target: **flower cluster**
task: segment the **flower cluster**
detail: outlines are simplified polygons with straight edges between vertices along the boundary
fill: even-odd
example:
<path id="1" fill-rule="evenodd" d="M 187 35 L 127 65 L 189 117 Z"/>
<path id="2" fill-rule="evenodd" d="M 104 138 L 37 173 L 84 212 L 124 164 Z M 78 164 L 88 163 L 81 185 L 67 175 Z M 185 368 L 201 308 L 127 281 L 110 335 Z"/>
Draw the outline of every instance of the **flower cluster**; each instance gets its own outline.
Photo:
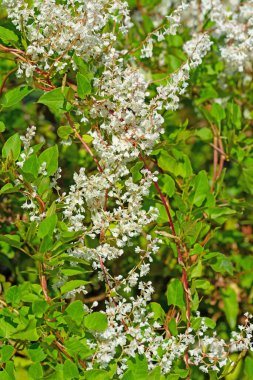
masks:
<path id="1" fill-rule="evenodd" d="M 125 34 L 131 25 L 127 3 L 119 1 L 101 0 L 97 1 L 91 0 L 83 2 L 67 0 L 65 4 L 61 4 L 54 0 L 49 0 L 45 1 L 35 0 L 32 7 L 25 1 L 15 0 L 7 1 L 3 0 L 3 4 L 7 9 L 11 19 L 16 28 L 23 31 L 29 43 L 27 49 L 28 60 L 21 62 L 18 72 L 20 76 L 24 74 L 28 78 L 32 76 L 35 70 L 41 70 L 53 72 L 63 70 L 67 70 L 69 66 L 76 68 L 73 51 L 77 57 L 81 57 L 88 62 L 92 59 L 98 59 L 103 60 L 103 51 L 110 49 L 111 45 L 115 43 L 116 36 L 112 32 L 102 33 L 103 28 L 110 22 L 116 22 L 121 33 Z M 108 53 L 105 58 L 108 59 Z"/>
<path id="2" fill-rule="evenodd" d="M 27 135 L 23 136 L 20 137 L 22 142 L 23 142 L 24 147 L 24 151 L 23 152 L 20 156 L 20 158 L 17 164 L 20 168 L 22 168 L 24 163 L 29 156 L 33 153 L 33 149 L 31 146 L 31 144 L 32 140 L 36 133 L 36 128 L 35 126 L 31 126 L 31 127 L 27 129 L 26 134 Z"/>
<path id="3" fill-rule="evenodd" d="M 191 0 L 183 18 L 184 22 L 190 27 L 193 35 L 199 33 L 200 25 L 204 25 L 207 16 L 213 24 L 211 28 L 208 32 L 214 39 L 223 38 L 224 42 L 220 47 L 220 54 L 226 63 L 228 69 L 232 71 L 237 71 L 241 72 L 246 68 L 251 67 L 252 55 L 253 51 L 252 49 L 253 43 L 252 39 L 253 31 L 253 1 L 242 2 L 230 0 L 228 1 L 215 0 L 210 1 L 203 0 L 201 1 Z"/>
<path id="4" fill-rule="evenodd" d="M 190 327 L 183 333 L 173 336 L 168 337 L 158 333 L 164 328 L 158 321 L 154 320 L 152 312 L 146 313 L 147 305 L 151 298 L 153 290 L 151 283 L 139 283 L 140 295 L 135 299 L 131 296 L 129 301 L 123 299 L 115 305 L 112 299 L 107 303 L 106 313 L 109 321 L 109 328 L 102 334 L 97 335 L 96 340 L 89 343 L 98 346 L 94 356 L 95 360 L 103 368 L 107 368 L 108 364 L 117 356 L 118 348 L 122 349 L 120 358 L 117 358 L 118 364 L 117 374 L 121 377 L 124 372 L 127 368 L 127 358 L 131 357 L 135 357 L 136 353 L 144 354 L 148 363 L 148 367 L 150 371 L 158 365 L 164 374 L 170 373 L 174 362 L 178 359 L 183 357 L 187 349 L 189 357 L 189 363 L 198 367 L 202 372 L 207 373 L 211 371 L 218 372 L 229 364 L 230 369 L 235 365 L 230 358 L 231 352 L 240 352 L 244 350 L 252 350 L 253 327 L 252 320 L 252 316 L 247 314 L 245 320 L 244 324 L 239 326 L 240 333 L 233 333 L 230 342 L 227 343 L 208 328 L 204 318 L 198 316 L 199 322 L 199 327 L 194 330 Z M 89 369 L 93 368 L 92 363 L 89 363 Z M 123 320 L 126 324 L 121 324 Z"/>
<path id="5" fill-rule="evenodd" d="M 150 306 L 153 289 L 152 283 L 145 278 L 150 271 L 153 256 L 157 254 L 161 240 L 146 232 L 151 223 L 156 221 L 159 213 L 154 206 L 145 206 L 144 201 L 149 196 L 152 183 L 157 184 L 157 175 L 147 167 L 145 158 L 149 156 L 163 132 L 164 119 L 163 110 L 175 110 L 179 107 L 180 97 L 186 93 L 191 71 L 200 65 L 212 46 L 210 34 L 215 38 L 224 37 L 227 45 L 220 50 L 222 57 L 241 71 L 252 55 L 253 22 L 252 7 L 248 5 L 239 6 L 239 11 L 232 14 L 220 0 L 200 2 L 203 7 L 202 22 L 207 12 L 215 25 L 213 33 L 197 29 L 195 23 L 191 24 L 192 38 L 183 45 L 187 58 L 178 69 L 168 77 L 165 84 L 157 86 L 153 96 L 149 89 L 150 82 L 134 57 L 123 59 L 127 54 L 117 42 L 117 36 L 125 35 L 132 24 L 127 3 L 117 0 L 66 1 L 62 4 L 54 0 L 41 1 L 35 0 L 32 7 L 25 1 L 3 0 L 13 24 L 25 34 L 27 41 L 26 60 L 22 60 L 17 75 L 24 75 L 30 80 L 35 73 L 48 72 L 52 81 L 55 74 L 66 75 L 69 68 L 76 70 L 76 56 L 90 64 L 95 77 L 93 81 L 93 92 L 87 103 L 77 97 L 72 105 L 80 122 L 92 125 L 89 131 L 95 155 L 87 149 L 99 169 L 91 173 L 83 167 L 73 175 L 73 182 L 67 193 L 61 193 L 57 181 L 61 175 L 61 169 L 55 173 L 50 186 L 57 190 L 58 200 L 62 209 L 61 219 L 67 226 L 69 233 L 82 232 L 82 236 L 67 251 L 68 259 L 82 259 L 90 263 L 99 281 L 104 281 L 107 287 L 108 298 L 105 302 L 104 312 L 108 320 L 108 327 L 104 333 L 96 333 L 86 341 L 96 351 L 87 361 L 87 369 L 106 368 L 115 358 L 117 362 L 117 374 L 120 379 L 127 368 L 127 358 L 140 354 L 145 356 L 150 371 L 158 365 L 164 374 L 170 373 L 176 359 L 184 357 L 186 351 L 190 357 L 186 363 L 198 366 L 202 372 L 218 371 L 229 363 L 229 352 L 252 349 L 252 317 L 247 314 L 245 325 L 239 326 L 239 333 L 233 333 L 229 344 L 214 334 L 208 334 L 205 319 L 200 317 L 199 327 L 194 330 L 188 327 L 184 333 L 169 336 L 167 327 L 162 320 L 155 319 Z M 153 44 L 163 41 L 168 35 L 174 35 L 179 27 L 184 13 L 194 10 L 199 1 L 192 1 L 188 4 L 181 3 L 155 31 L 149 35 L 141 49 L 141 58 L 153 58 Z M 114 276 L 110 268 L 110 262 L 130 253 L 134 258 L 134 264 L 125 277 L 121 275 Z M 39 210 L 34 200 L 37 196 L 37 187 L 31 187 L 28 198 L 22 207 L 29 210 L 30 220 L 40 221 L 47 215 Z M 20 169 L 32 153 L 31 140 L 35 133 L 35 127 L 31 127 L 22 139 L 25 148 L 17 164 Z M 66 293 L 65 298 L 73 298 L 79 293 L 88 293 L 84 284 Z M 43 176 L 47 176 L 46 163 L 43 162 L 37 172 Z M 54 286 L 55 291 L 68 280 L 63 275 Z M 91 248 L 85 245 L 85 237 L 98 242 Z M 140 235 L 146 242 L 141 246 L 135 242 Z M 94 305 L 90 308 L 86 307 L 86 311 L 92 313 Z M 89 224 L 84 221 L 88 213 L 90 220 Z M 133 174 L 138 171 L 137 180 Z M 17 181 L 22 182 L 22 175 Z"/>

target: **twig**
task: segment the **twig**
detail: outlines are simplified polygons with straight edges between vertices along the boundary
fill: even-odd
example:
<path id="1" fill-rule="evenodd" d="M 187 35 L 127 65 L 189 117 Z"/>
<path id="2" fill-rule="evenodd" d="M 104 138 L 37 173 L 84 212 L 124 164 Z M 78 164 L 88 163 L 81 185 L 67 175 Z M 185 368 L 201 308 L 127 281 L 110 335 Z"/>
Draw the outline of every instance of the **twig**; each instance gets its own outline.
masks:
<path id="1" fill-rule="evenodd" d="M 214 136 L 214 144 L 213 144 L 215 148 L 213 152 L 213 178 L 212 182 L 211 191 L 212 192 L 214 191 L 214 187 L 217 177 L 217 173 L 218 157 L 218 152 L 216 148 L 217 148 L 217 144 L 218 140 L 216 136 Z"/>
<path id="2" fill-rule="evenodd" d="M 217 176 L 218 179 L 221 175 L 224 164 L 225 158 L 226 158 L 225 155 L 222 142 L 220 135 L 218 141 L 220 151 L 221 151 L 220 161 L 219 168 Z"/>
<path id="3" fill-rule="evenodd" d="M 100 301 L 104 300 L 107 296 L 106 293 L 101 293 L 103 294 L 99 294 L 99 295 L 87 298 L 84 299 L 84 303 L 92 303 L 96 301 Z"/>
<path id="4" fill-rule="evenodd" d="M 73 362 L 75 362 L 73 358 L 69 355 L 65 348 L 61 343 L 56 340 L 55 339 L 54 343 L 57 347 L 67 358 Z M 86 369 L 86 364 L 82 360 L 78 359 L 79 364 L 85 369 Z"/>
<path id="5" fill-rule="evenodd" d="M 184 288 L 186 301 L 186 311 L 187 327 L 190 327 L 190 314 L 191 316 L 190 307 L 190 294 L 188 280 L 184 262 L 183 257 L 180 246 L 180 241 L 177 236 L 174 225 L 173 221 L 168 204 L 157 182 L 153 181 L 154 184 L 157 190 L 161 200 L 164 206 L 169 220 L 169 224 L 173 235 L 175 240 L 176 245 L 178 254 L 178 263 L 182 268 L 182 276 L 181 280 Z M 139 156 L 144 163 L 145 167 L 149 170 L 143 157 Z"/>
<path id="6" fill-rule="evenodd" d="M 90 155 L 93 159 L 97 166 L 99 171 L 102 173 L 104 170 L 99 163 L 97 158 L 95 156 L 90 148 L 86 143 L 78 132 L 75 126 L 68 113 L 65 113 L 65 115 L 69 123 L 69 124 L 74 131 L 76 136 L 80 141 L 84 147 L 85 149 Z"/>
<path id="7" fill-rule="evenodd" d="M 45 271 L 45 267 L 44 264 L 40 264 L 39 267 L 39 271 L 40 283 L 45 299 L 47 303 L 51 304 L 52 300 L 48 293 L 47 281 L 46 276 L 44 272 Z"/>
<path id="8" fill-rule="evenodd" d="M 186 313 L 187 327 L 188 329 L 191 325 L 190 319 L 191 315 L 190 300 L 190 292 L 188 280 L 184 262 L 183 259 L 180 246 L 180 241 L 177 236 L 174 225 L 173 220 L 171 216 L 170 210 L 166 200 L 157 182 L 153 180 L 153 182 L 159 194 L 161 200 L 166 210 L 167 215 L 169 220 L 169 224 L 172 231 L 173 236 L 174 236 L 178 254 L 178 263 L 182 268 L 182 275 L 181 280 L 184 290 L 186 302 Z M 186 366 L 188 370 L 187 380 L 190 380 L 190 369 L 188 353 L 188 348 L 187 348 L 184 354 L 184 359 Z M 145 167 L 149 170 L 143 157 L 139 156 L 144 163 Z"/>
<path id="9" fill-rule="evenodd" d="M 211 124 L 211 128 L 213 133 L 213 144 L 209 144 L 214 148 L 213 155 L 213 178 L 211 188 L 211 192 L 213 192 L 216 181 L 218 180 L 221 175 L 224 164 L 226 157 L 223 146 L 222 142 L 221 137 L 217 128 L 215 125 Z"/>
<path id="10" fill-rule="evenodd" d="M 3 79 L 0 89 L 0 97 L 2 94 L 3 90 L 6 83 L 6 82 L 11 75 L 17 70 L 16 66 L 15 68 L 9 71 Z"/>

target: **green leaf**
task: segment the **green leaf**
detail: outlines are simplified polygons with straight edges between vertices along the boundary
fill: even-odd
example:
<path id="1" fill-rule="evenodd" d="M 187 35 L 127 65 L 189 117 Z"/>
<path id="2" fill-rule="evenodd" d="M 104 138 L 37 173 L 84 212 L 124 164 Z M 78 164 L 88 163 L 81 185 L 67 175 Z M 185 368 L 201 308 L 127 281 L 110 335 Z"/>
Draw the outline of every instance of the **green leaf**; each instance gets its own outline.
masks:
<path id="1" fill-rule="evenodd" d="M 224 305 L 224 310 L 226 317 L 226 318 L 231 329 L 234 329 L 236 326 L 237 319 L 239 311 L 239 307 L 236 293 L 235 292 L 232 288 L 227 288 L 221 292 Z"/>
<path id="2" fill-rule="evenodd" d="M 9 345 L 5 345 L 1 348 L 0 352 L 1 356 L 1 359 L 2 363 L 6 363 L 12 356 L 14 352 L 15 351 L 13 346 Z"/>
<path id="3" fill-rule="evenodd" d="M 3 158 L 12 158 L 15 162 L 19 157 L 21 149 L 21 143 L 20 136 L 16 133 L 7 140 L 4 145 L 2 149 L 2 154 Z"/>
<path id="4" fill-rule="evenodd" d="M 249 356 L 247 356 L 245 360 L 244 369 L 244 373 L 250 378 L 248 379 L 252 379 L 253 371 L 253 359 Z"/>
<path id="5" fill-rule="evenodd" d="M 84 324 L 87 329 L 95 331 L 102 332 L 106 330 L 108 326 L 108 323 L 106 315 L 100 312 L 92 312 L 92 313 L 86 316 L 84 320 Z"/>
<path id="6" fill-rule="evenodd" d="M 33 314 L 37 317 L 42 318 L 45 313 L 48 309 L 49 307 L 48 303 L 44 300 L 37 300 L 32 303 L 32 308 Z"/>
<path id="7" fill-rule="evenodd" d="M 168 214 L 167 214 L 165 206 L 161 203 L 156 202 L 154 205 L 154 207 L 158 209 L 159 213 L 159 215 L 157 219 L 157 223 L 168 223 Z"/>
<path id="8" fill-rule="evenodd" d="M 5 365 L 5 368 L 1 371 L 0 372 L 0 380 L 16 380 L 16 378 L 14 372 L 14 362 L 12 361 L 7 361 Z"/>
<path id="9" fill-rule="evenodd" d="M 47 218 L 49 216 L 50 216 L 54 215 L 56 211 L 56 205 L 55 201 L 53 202 L 52 203 L 46 213 Z"/>
<path id="10" fill-rule="evenodd" d="M 39 238 L 43 238 L 46 236 L 52 236 L 57 223 L 57 215 L 55 214 L 48 216 L 39 224 L 38 232 L 37 234 Z"/>
<path id="11" fill-rule="evenodd" d="M 56 366 L 56 370 L 50 375 L 46 377 L 46 380 L 65 380 L 64 378 L 63 365 L 59 364 Z"/>
<path id="12" fill-rule="evenodd" d="M 152 317 L 156 320 L 160 320 L 161 322 L 163 321 L 165 317 L 165 313 L 163 309 L 160 304 L 159 304 L 155 302 L 151 302 L 149 305 L 152 313 L 153 312 L 154 313 L 154 317 Z"/>
<path id="13" fill-rule="evenodd" d="M 92 79 L 94 76 L 94 74 L 90 71 L 89 66 L 81 57 L 78 57 L 75 53 L 73 56 L 73 59 L 78 68 L 79 72 L 87 77 L 87 78 Z"/>
<path id="14" fill-rule="evenodd" d="M 62 126 L 58 128 L 57 133 L 59 137 L 65 140 L 68 139 L 70 134 L 73 133 L 73 129 L 69 126 Z"/>
<path id="15" fill-rule="evenodd" d="M 88 345 L 85 340 L 83 340 L 81 341 L 76 339 L 76 336 L 65 340 L 65 346 L 67 350 L 70 354 L 71 356 L 75 356 L 78 354 L 79 354 L 81 358 L 87 358 L 91 356 L 95 351 L 95 349 L 91 349 Z"/>
<path id="16" fill-rule="evenodd" d="M 159 185 L 161 181 L 161 189 L 168 197 L 172 197 L 175 193 L 175 188 L 176 190 L 175 183 L 174 179 L 170 176 L 166 174 L 161 174 L 163 175 L 159 175 Z"/>
<path id="17" fill-rule="evenodd" d="M 83 268 L 81 266 L 79 267 L 73 267 L 65 268 L 61 269 L 61 272 L 66 276 L 71 276 L 83 274 L 89 272 Z"/>
<path id="18" fill-rule="evenodd" d="M 194 267 L 193 265 L 190 275 L 191 279 L 194 278 L 201 277 L 202 275 L 203 267 L 202 262 L 200 259 Z"/>
<path id="19" fill-rule="evenodd" d="M 36 327 L 36 321 L 35 319 L 31 319 L 27 322 L 21 323 L 17 328 L 13 334 L 11 334 L 11 338 L 25 341 L 37 341 L 39 338 Z"/>
<path id="20" fill-rule="evenodd" d="M 135 378 L 132 370 L 127 370 L 124 374 L 122 378 L 122 380 L 135 380 Z"/>
<path id="21" fill-rule="evenodd" d="M 4 109 L 5 108 L 8 108 L 13 106 L 20 102 L 20 101 L 33 91 L 34 90 L 27 86 L 22 86 L 14 88 L 14 89 L 7 92 L 5 94 L 2 105 Z"/>
<path id="22" fill-rule="evenodd" d="M 4 123 L 1 121 L 0 122 L 0 133 L 4 132 L 6 128 Z"/>
<path id="23" fill-rule="evenodd" d="M 38 185 L 38 194 L 42 197 L 46 196 L 45 195 L 45 194 L 49 194 L 50 190 L 50 178 L 48 177 L 42 176 L 44 177 L 40 177 L 40 181 Z"/>
<path id="24" fill-rule="evenodd" d="M 94 138 L 88 134 L 86 134 L 82 135 L 83 142 L 84 141 L 88 144 L 90 144 L 93 140 Z"/>
<path id="25" fill-rule="evenodd" d="M 29 243 L 31 243 L 31 242 L 37 231 L 37 222 L 33 221 L 34 222 L 31 222 L 28 229 L 25 237 L 25 241 Z"/>
<path id="26" fill-rule="evenodd" d="M 198 207 L 200 207 L 206 198 L 208 193 L 210 192 L 209 184 L 207 176 L 207 173 L 203 170 L 198 173 L 194 180 L 194 188 L 195 188 L 193 200 L 193 204 L 194 204 Z"/>
<path id="27" fill-rule="evenodd" d="M 17 248 L 21 248 L 22 244 L 18 241 L 13 238 L 15 236 L 11 235 L 0 235 L 0 241 L 4 242 L 13 247 Z"/>
<path id="28" fill-rule="evenodd" d="M 88 95 L 90 94 L 92 89 L 90 80 L 84 75 L 80 73 L 77 73 L 77 90 L 78 96 L 82 99 L 83 99 Z"/>
<path id="29" fill-rule="evenodd" d="M 149 33 L 154 30 L 154 26 L 152 21 L 150 17 L 146 14 L 145 13 L 142 17 L 145 30 L 145 31 Z M 152 0 L 153 3 L 154 0 Z"/>
<path id="30" fill-rule="evenodd" d="M 146 357 L 143 355 L 136 355 L 136 357 L 134 358 L 130 358 L 127 362 L 127 363 L 129 370 L 131 370 L 134 376 L 134 380 L 147 380 L 148 374 L 148 365 Z"/>
<path id="31" fill-rule="evenodd" d="M 161 150 L 160 155 L 159 153 L 158 161 L 157 161 L 160 168 L 163 170 L 174 172 L 174 168 L 176 164 L 175 159 L 168 154 L 165 150 Z"/>
<path id="32" fill-rule="evenodd" d="M 4 194 L 13 193 L 18 191 L 19 187 L 12 187 L 14 186 L 10 183 L 8 183 L 2 187 L 0 191 L 0 194 Z"/>
<path id="33" fill-rule="evenodd" d="M 210 318 L 206 317 L 203 318 L 203 319 L 206 326 L 212 329 L 214 329 L 216 326 L 216 322 Z"/>
<path id="34" fill-rule="evenodd" d="M 184 40 L 183 40 L 182 36 L 178 35 L 166 35 L 166 39 L 170 46 L 176 47 L 180 47 L 184 44 Z M 159 0 L 158 1 L 148 0 L 144 0 L 152 4 L 158 4 L 159 2 Z M 141 1 L 145 2 L 143 0 Z"/>
<path id="35" fill-rule="evenodd" d="M 169 374 L 166 378 L 166 380 L 179 380 L 180 379 L 180 375 L 178 374 Z"/>
<path id="36" fill-rule="evenodd" d="M 45 93 L 39 98 L 38 103 L 44 104 L 45 105 L 49 108 L 51 112 L 56 114 L 57 115 L 66 112 L 70 110 L 71 106 L 67 101 L 66 98 L 70 89 L 66 86 L 63 91 L 61 87 L 60 87 Z"/>
<path id="37" fill-rule="evenodd" d="M 4 44 L 15 43 L 19 41 L 19 39 L 17 35 L 11 30 L 0 26 L 0 38 L 3 42 Z"/>
<path id="38" fill-rule="evenodd" d="M 199 288 L 205 290 L 209 290 L 211 286 L 210 282 L 206 280 L 200 279 L 196 280 L 194 280 L 193 285 L 197 288 Z"/>
<path id="39" fill-rule="evenodd" d="M 241 129 L 241 120 L 242 116 L 240 107 L 235 103 L 233 102 L 231 102 L 227 104 L 227 122 L 230 129 L 231 129 L 235 126 L 236 129 L 239 130 Z"/>
<path id="40" fill-rule="evenodd" d="M 196 104 L 198 105 L 206 101 L 206 100 L 218 98 L 218 96 L 219 96 L 217 92 L 213 87 L 213 86 L 209 84 L 204 88 L 202 89 L 200 94 L 200 98 L 196 100 Z"/>
<path id="41" fill-rule="evenodd" d="M 36 363 L 34 364 L 33 364 L 29 367 L 28 372 L 31 378 L 37 380 L 43 378 L 43 369 L 40 363 Z"/>
<path id="42" fill-rule="evenodd" d="M 187 369 L 176 368 L 175 370 L 175 374 L 181 376 L 178 378 L 182 379 L 186 378 L 188 374 L 189 373 Z"/>
<path id="43" fill-rule="evenodd" d="M 177 323 L 175 318 L 173 318 L 169 321 L 168 326 L 169 330 L 172 334 L 174 336 L 178 335 Z"/>
<path id="44" fill-rule="evenodd" d="M 161 368 L 158 366 L 154 368 L 148 376 L 147 380 L 160 380 L 161 378 Z"/>
<path id="45" fill-rule="evenodd" d="M 237 380 L 242 378 L 244 380 L 252 380 L 252 374 L 250 378 L 245 378 L 242 373 L 243 361 L 242 359 L 244 355 L 244 351 L 243 350 L 240 354 L 236 353 L 233 353 L 229 356 L 230 362 L 226 364 L 223 368 L 223 370 L 220 376 L 215 377 L 213 376 L 210 380 L 215 379 L 214 380 L 218 379 L 233 380 Z"/>
<path id="46" fill-rule="evenodd" d="M 192 170 L 191 163 L 188 156 L 180 151 L 176 149 L 172 149 L 173 156 L 172 156 L 162 149 L 160 152 L 158 160 L 158 166 L 163 170 L 171 173 L 175 176 L 181 176 L 183 179 L 192 175 Z"/>
<path id="47" fill-rule="evenodd" d="M 240 178 L 240 184 L 243 188 L 245 192 L 247 192 L 252 195 L 253 195 L 253 158 L 252 160 L 249 156 L 244 162 L 244 164 L 239 180 Z"/>
<path id="48" fill-rule="evenodd" d="M 44 161 L 46 163 L 46 167 L 47 175 L 50 176 L 54 174 L 57 171 L 58 167 L 58 147 L 59 146 L 55 145 L 49 148 L 48 148 L 41 153 L 39 157 L 39 165 L 41 166 Z"/>
<path id="49" fill-rule="evenodd" d="M 23 172 L 32 174 L 35 178 L 38 176 L 39 168 L 39 162 L 37 157 L 36 154 L 33 154 L 27 158 L 23 165 L 22 170 Z"/>
<path id="50" fill-rule="evenodd" d="M 19 287 L 15 285 L 15 286 L 10 287 L 6 293 L 6 297 L 5 295 L 6 302 L 12 304 L 12 306 L 17 306 L 20 302 L 21 297 L 21 293 Z"/>
<path id="51" fill-rule="evenodd" d="M 14 324 L 12 320 L 11 321 L 9 317 L 1 317 L 0 322 L 0 338 L 5 338 L 9 339 L 12 334 L 15 333 L 16 329 L 16 324 Z"/>
<path id="52" fill-rule="evenodd" d="M 105 370 L 93 369 L 95 370 L 89 370 L 85 372 L 85 379 L 88 380 L 110 380 L 111 378 Z"/>
<path id="53" fill-rule="evenodd" d="M 212 133 L 210 129 L 206 127 L 202 127 L 201 129 L 196 130 L 195 135 L 196 133 L 196 136 L 200 137 L 200 139 L 204 141 L 208 141 L 212 140 L 212 137 L 213 139 Z"/>
<path id="54" fill-rule="evenodd" d="M 84 310 L 83 303 L 79 300 L 72 302 L 66 309 L 66 313 L 78 324 L 76 325 L 80 325 L 83 319 L 84 315 Z"/>
<path id="55" fill-rule="evenodd" d="M 34 255 L 33 254 L 33 258 L 39 260 L 39 261 L 43 261 L 43 255 L 40 255 L 52 249 L 53 245 L 53 234 L 50 235 L 46 235 L 44 238 L 43 237 L 39 248 L 39 252 L 36 256 Z"/>
<path id="56" fill-rule="evenodd" d="M 65 379 L 68 379 L 79 378 L 79 373 L 77 365 L 70 360 L 68 359 L 64 362 L 63 366 L 64 376 Z"/>
<path id="57" fill-rule="evenodd" d="M 144 164 L 143 162 L 137 162 L 130 170 L 132 174 L 133 180 L 135 182 L 137 182 L 142 179 L 142 174 L 140 172 L 141 169 L 143 168 Z"/>
<path id="58" fill-rule="evenodd" d="M 216 103 L 215 102 L 212 106 L 211 110 L 211 114 L 219 127 L 220 125 L 222 120 L 225 119 L 226 115 L 226 114 L 223 108 L 220 104 Z"/>
<path id="59" fill-rule="evenodd" d="M 30 357 L 33 362 L 42 362 L 47 356 L 40 345 L 40 343 L 34 343 L 30 345 L 28 349 L 28 353 Z"/>
<path id="60" fill-rule="evenodd" d="M 80 280 L 71 280 L 69 281 L 61 287 L 61 293 L 64 294 L 73 290 L 89 283 L 88 281 Z"/>
<path id="61" fill-rule="evenodd" d="M 224 255 L 220 253 L 216 252 L 211 252 L 204 257 L 204 260 L 208 260 L 208 263 L 216 273 L 217 272 L 224 274 L 228 273 L 231 275 L 233 275 L 233 271 L 234 271 L 233 265 L 229 257 L 227 257 Z"/>
<path id="62" fill-rule="evenodd" d="M 183 286 L 180 280 L 178 279 L 173 279 L 170 283 L 167 288 L 167 297 L 168 305 L 179 306 L 177 307 L 183 308 L 185 307 L 184 294 Z"/>
<path id="63" fill-rule="evenodd" d="M 214 220 L 216 223 L 221 224 L 222 224 L 227 221 L 228 218 L 226 217 L 229 215 L 235 214 L 237 212 L 227 207 L 211 207 L 207 209 L 206 212 L 210 219 Z"/>
<path id="64" fill-rule="evenodd" d="M 198 318 L 194 318 L 192 322 L 192 327 L 196 332 L 200 327 L 202 320 L 204 324 L 209 328 L 214 329 L 216 327 L 216 323 L 212 319 L 207 317 L 202 318 L 200 317 L 196 317 Z"/>

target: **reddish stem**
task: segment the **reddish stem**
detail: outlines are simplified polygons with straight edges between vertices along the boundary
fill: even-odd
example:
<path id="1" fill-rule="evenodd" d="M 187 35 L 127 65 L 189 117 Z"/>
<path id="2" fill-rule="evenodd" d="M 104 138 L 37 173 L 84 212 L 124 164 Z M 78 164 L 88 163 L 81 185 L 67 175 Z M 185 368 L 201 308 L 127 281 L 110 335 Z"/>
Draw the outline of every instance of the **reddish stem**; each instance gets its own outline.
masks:
<path id="1" fill-rule="evenodd" d="M 181 280 L 184 290 L 186 302 L 186 311 L 187 327 L 188 329 L 191 325 L 190 318 L 191 317 L 190 296 L 189 284 L 188 281 L 187 274 L 184 263 L 179 241 L 177 238 L 177 236 L 174 225 L 168 205 L 164 196 L 157 182 L 153 181 L 154 184 L 158 192 L 162 202 L 164 205 L 169 221 L 170 227 L 172 231 L 173 236 L 176 238 L 175 241 L 177 249 L 178 255 L 178 262 L 182 267 L 182 275 Z M 188 350 L 187 348 L 184 354 L 184 359 L 188 372 L 187 380 L 190 380 L 190 370 L 189 361 Z"/>
<path id="2" fill-rule="evenodd" d="M 214 165 L 213 174 L 213 178 L 212 182 L 211 191 L 212 193 L 214 191 L 214 187 L 216 182 L 221 175 L 224 164 L 225 158 L 226 158 L 222 142 L 221 137 L 217 128 L 215 125 L 211 125 L 211 128 L 213 133 L 214 139 L 214 143 L 210 145 L 212 145 L 214 149 L 213 154 L 213 167 Z M 219 164 L 219 169 L 218 167 Z"/>
<path id="3" fill-rule="evenodd" d="M 93 159 L 97 166 L 99 171 L 102 173 L 104 170 L 99 163 L 97 158 L 95 156 L 90 148 L 85 142 L 81 136 L 78 132 L 74 125 L 74 124 L 70 117 L 68 113 L 65 114 L 65 115 L 71 127 L 74 131 L 76 136 L 80 141 L 84 147 L 85 149 L 90 155 Z"/>
<path id="4" fill-rule="evenodd" d="M 45 211 L 45 204 L 41 198 L 40 198 L 38 194 L 36 194 L 35 198 L 36 198 L 39 204 L 41 214 L 42 213 Z"/>
<path id="5" fill-rule="evenodd" d="M 0 96 L 1 96 L 5 86 L 6 82 L 10 76 L 12 74 L 17 70 L 16 66 L 15 68 L 9 71 L 3 79 L 0 89 Z"/>
<path id="6" fill-rule="evenodd" d="M 216 136 L 214 136 L 214 141 L 213 160 L 213 179 L 211 188 L 211 192 L 215 191 L 214 190 L 214 186 L 217 178 L 217 171 L 218 159 L 218 155 L 217 144 L 218 140 Z M 215 134 L 215 131 L 214 132 Z"/>
<path id="7" fill-rule="evenodd" d="M 225 159 L 225 155 L 222 142 L 221 137 L 219 137 L 218 142 L 220 151 L 222 152 L 220 156 L 219 170 L 218 171 L 217 177 L 218 179 L 221 175 L 224 164 Z"/>
<path id="8" fill-rule="evenodd" d="M 154 184 L 159 194 L 161 200 L 166 210 L 167 215 L 169 220 L 170 227 L 172 231 L 173 236 L 177 239 L 175 239 L 178 255 L 178 264 L 182 266 L 182 276 L 181 280 L 184 288 L 186 301 L 186 311 L 187 323 L 187 327 L 190 327 L 190 296 L 189 286 L 186 269 L 185 270 L 183 258 L 179 242 L 178 241 L 177 236 L 174 225 L 168 205 L 164 196 L 157 182 L 153 181 Z"/>
<path id="9" fill-rule="evenodd" d="M 182 253 L 181 250 L 179 240 L 178 240 L 173 221 L 168 204 L 157 182 L 153 181 L 154 184 L 159 194 L 161 200 L 164 206 L 169 220 L 169 224 L 173 235 L 175 237 L 175 241 L 178 254 L 178 264 L 183 267 L 182 268 L 182 273 L 181 282 L 182 282 L 185 294 L 186 302 L 186 311 L 187 327 L 190 327 L 190 318 L 191 314 L 190 307 L 190 296 L 189 285 L 186 271 Z M 145 167 L 149 170 L 143 157 L 139 156 L 144 163 Z"/>
<path id="10" fill-rule="evenodd" d="M 74 360 L 67 352 L 65 348 L 60 342 L 56 341 L 54 341 L 54 342 L 57 347 L 67 358 L 73 362 L 74 362 Z M 78 361 L 81 366 L 85 369 L 86 369 L 86 365 L 83 361 L 79 359 Z"/>
<path id="11" fill-rule="evenodd" d="M 40 274 L 40 282 L 41 286 L 46 302 L 50 304 L 52 300 L 48 293 L 47 282 L 46 276 L 44 272 L 45 269 L 44 264 L 40 264 L 39 270 Z"/>

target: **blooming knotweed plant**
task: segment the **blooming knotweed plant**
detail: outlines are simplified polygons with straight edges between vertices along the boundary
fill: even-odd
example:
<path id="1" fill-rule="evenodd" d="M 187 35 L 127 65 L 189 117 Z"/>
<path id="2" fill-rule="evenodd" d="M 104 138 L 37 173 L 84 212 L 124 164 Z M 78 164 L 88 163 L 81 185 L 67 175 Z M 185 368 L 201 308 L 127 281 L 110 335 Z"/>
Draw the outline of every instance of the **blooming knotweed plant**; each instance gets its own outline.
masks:
<path id="1" fill-rule="evenodd" d="M 189 379 L 222 378 L 239 370 L 248 375 L 253 368 L 251 299 L 252 272 L 246 272 L 253 263 L 250 255 L 250 218 L 243 213 L 252 190 L 252 134 L 248 127 L 253 114 L 251 76 L 253 2 L 190 1 L 186 2 L 99 0 L 32 1 L 2 0 L 5 25 L 0 28 L 0 50 L 6 72 L 1 85 L 3 120 L 0 124 L 2 143 L 1 195 L 3 200 L 3 232 L 0 237 L 4 265 L 14 271 L 12 262 L 18 267 L 10 277 L 3 274 L 3 295 L 0 300 L 1 374 L 7 379 L 21 378 L 25 372 L 30 378 L 61 379 Z M 234 171 L 226 173 L 225 164 L 235 161 Z M 240 364 L 247 354 L 244 367 Z M 237 76 L 238 84 L 231 76 Z"/>

